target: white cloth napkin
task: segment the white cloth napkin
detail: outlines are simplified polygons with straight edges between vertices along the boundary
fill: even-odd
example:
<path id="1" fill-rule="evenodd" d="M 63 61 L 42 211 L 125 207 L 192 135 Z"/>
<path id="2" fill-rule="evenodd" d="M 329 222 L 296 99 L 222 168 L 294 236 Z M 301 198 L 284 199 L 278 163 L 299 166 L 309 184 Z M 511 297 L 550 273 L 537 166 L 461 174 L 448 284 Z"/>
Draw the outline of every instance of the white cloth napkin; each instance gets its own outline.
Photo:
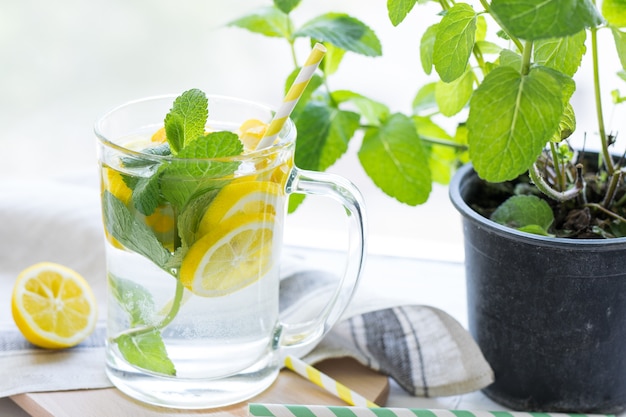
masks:
<path id="1" fill-rule="evenodd" d="M 98 388 L 111 386 L 104 372 L 105 304 L 106 290 L 104 244 L 98 186 L 91 181 L 80 184 L 56 181 L 12 181 L 0 181 L 0 317 L 0 366 L 3 376 L 0 380 L 0 397 L 29 392 Z M 425 306 L 398 304 L 392 299 L 381 300 L 379 296 L 376 302 L 352 303 L 340 321 L 316 348 L 303 359 L 313 364 L 327 358 L 349 356 L 370 367 L 392 377 L 411 394 L 422 396 L 445 396 L 474 391 L 484 387 L 493 381 L 493 373 L 470 335 L 451 316 L 440 310 Z M 12 320 L 10 302 L 13 283 L 18 273 L 29 265 L 43 261 L 57 262 L 77 270 L 89 281 L 99 302 L 99 323 L 95 332 L 77 347 L 62 351 L 48 351 L 34 347 L 24 340 Z M 301 286 L 307 287 L 309 294 L 319 294 L 329 290 L 323 272 L 289 268 L 281 284 L 281 310 L 285 316 L 301 314 L 290 295 L 299 291 Z"/>

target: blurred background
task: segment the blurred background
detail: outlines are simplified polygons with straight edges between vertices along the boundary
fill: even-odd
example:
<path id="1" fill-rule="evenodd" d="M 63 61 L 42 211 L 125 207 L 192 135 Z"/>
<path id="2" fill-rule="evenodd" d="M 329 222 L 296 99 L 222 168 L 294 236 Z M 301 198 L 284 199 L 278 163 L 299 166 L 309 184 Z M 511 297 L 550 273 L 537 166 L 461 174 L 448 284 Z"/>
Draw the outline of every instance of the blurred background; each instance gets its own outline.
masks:
<path id="1" fill-rule="evenodd" d="M 271 5 L 271 0 L 134 0 L 81 1 L 2 0 L 0 7 L 0 147 L 0 179 L 37 179 L 80 176 L 96 183 L 95 139 L 92 129 L 95 119 L 110 108 L 132 99 L 199 88 L 208 93 L 237 96 L 274 105 L 281 102 L 285 79 L 294 67 L 286 41 L 263 37 L 238 28 L 227 27 L 227 23 L 259 7 Z M 427 81 L 419 63 L 419 40 L 438 9 L 419 6 L 397 27 L 391 26 L 384 0 L 303 0 L 291 18 L 299 25 L 320 14 L 332 11 L 349 13 L 369 25 L 377 34 L 383 44 L 383 58 L 369 58 L 349 53 L 338 73 L 331 78 L 332 89 L 350 89 L 385 103 L 394 111 L 410 112 L 412 100 L 419 86 Z M 462 260 L 462 250 L 460 218 L 449 202 L 446 187 L 436 186 L 428 203 L 419 207 L 407 207 L 381 193 L 365 175 L 355 155 L 361 139 L 353 139 L 350 151 L 330 170 L 351 179 L 363 192 L 369 217 L 370 248 L 372 252 L 432 259 Z M 325 245 L 339 227 L 326 211 L 310 198 L 293 217 L 292 239 L 299 244 Z M 610 107 L 610 90 L 626 85 L 615 77 L 617 57 L 609 57 L 603 82 Z M 591 87 L 580 81 L 574 100 L 574 107 L 591 99 Z M 592 118 L 577 111 L 579 131 L 593 131 Z M 610 129 L 617 130 L 623 119 L 623 107 L 607 121 Z M 299 61 L 308 55 L 309 46 L 304 39 L 296 44 Z M 601 38 L 600 45 L 612 41 L 608 32 Z M 579 73 L 579 79 L 590 70 L 588 62 Z M 305 240 L 300 229 L 310 229 Z"/>

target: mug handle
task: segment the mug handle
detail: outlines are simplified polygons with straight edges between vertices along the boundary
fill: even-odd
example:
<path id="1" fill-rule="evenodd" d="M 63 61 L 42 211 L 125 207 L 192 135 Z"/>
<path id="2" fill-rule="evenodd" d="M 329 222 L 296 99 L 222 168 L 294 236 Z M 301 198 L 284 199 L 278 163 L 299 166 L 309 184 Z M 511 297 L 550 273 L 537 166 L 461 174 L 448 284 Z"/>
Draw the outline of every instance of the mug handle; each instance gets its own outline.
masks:
<path id="1" fill-rule="evenodd" d="M 303 323 L 289 324 L 283 323 L 279 324 L 280 334 L 280 348 L 283 357 L 289 355 L 302 356 L 314 347 L 339 319 L 347 307 L 357 288 L 365 261 L 366 247 L 365 235 L 366 225 L 363 197 L 358 189 L 348 180 L 340 176 L 330 173 L 304 170 L 294 167 L 291 171 L 286 187 L 287 195 L 294 193 L 329 197 L 339 202 L 346 209 L 349 220 L 349 235 L 346 266 L 344 274 L 337 288 L 319 315 L 313 320 Z"/>

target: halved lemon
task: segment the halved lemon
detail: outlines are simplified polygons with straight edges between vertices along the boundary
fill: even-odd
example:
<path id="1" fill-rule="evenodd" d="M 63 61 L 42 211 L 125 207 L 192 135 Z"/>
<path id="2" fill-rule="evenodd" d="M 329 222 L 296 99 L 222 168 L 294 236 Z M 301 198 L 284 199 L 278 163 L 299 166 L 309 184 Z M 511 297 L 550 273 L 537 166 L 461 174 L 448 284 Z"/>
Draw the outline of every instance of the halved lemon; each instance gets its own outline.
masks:
<path id="1" fill-rule="evenodd" d="M 27 340 L 40 347 L 54 349 L 65 348 L 77 345 L 90 335 L 95 327 L 97 316 L 97 303 L 90 286 L 80 274 L 64 266 L 49 262 L 42 262 L 29 267 L 20 273 L 14 285 L 12 296 L 12 313 L 17 326 Z"/>
<path id="2" fill-rule="evenodd" d="M 281 192 L 279 185 L 275 183 L 266 181 L 242 181 L 240 182 L 232 182 L 222 188 L 208 207 L 201 220 L 198 229 L 198 236 L 203 236 L 216 227 L 223 221 L 239 214 L 249 215 L 263 215 L 267 214 L 276 215 L 278 209 L 279 199 Z"/>
<path id="3" fill-rule="evenodd" d="M 182 284 L 194 294 L 207 297 L 216 297 L 230 294 L 255 282 L 265 275 L 272 268 L 272 249 L 275 230 L 274 216 L 262 215 L 246 215 L 240 214 L 222 222 L 193 244 L 183 260 L 180 271 L 180 279 Z"/>

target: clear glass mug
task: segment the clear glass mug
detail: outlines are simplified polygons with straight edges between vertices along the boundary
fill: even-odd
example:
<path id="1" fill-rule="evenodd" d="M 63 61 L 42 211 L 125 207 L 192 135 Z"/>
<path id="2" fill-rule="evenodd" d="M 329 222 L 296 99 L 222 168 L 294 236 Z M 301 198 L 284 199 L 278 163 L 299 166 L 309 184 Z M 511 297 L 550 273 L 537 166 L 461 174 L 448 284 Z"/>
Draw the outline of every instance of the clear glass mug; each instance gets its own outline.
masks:
<path id="1" fill-rule="evenodd" d="M 106 370 L 113 384 L 130 396 L 148 403 L 175 408 L 209 408 L 241 402 L 265 390 L 276 378 L 286 355 L 303 353 L 321 339 L 342 314 L 356 289 L 364 262 L 365 242 L 362 196 L 350 182 L 336 175 L 300 170 L 293 164 L 296 134 L 295 125 L 288 119 L 275 143 L 268 148 L 232 157 L 209 159 L 175 159 L 158 150 L 163 136 L 159 131 L 175 97 L 162 96 L 131 102 L 116 108 L 99 119 L 95 126 L 101 175 L 103 220 L 105 228 L 108 284 Z M 345 275 L 318 318 L 303 323 L 282 323 L 279 319 L 278 299 L 282 233 L 288 198 L 291 193 L 312 194 L 330 197 L 344 206 L 349 219 L 349 244 Z M 244 121 L 255 118 L 268 124 L 274 113 L 271 108 L 251 102 L 225 97 L 209 96 L 209 119 L 206 129 L 237 131 Z"/>

